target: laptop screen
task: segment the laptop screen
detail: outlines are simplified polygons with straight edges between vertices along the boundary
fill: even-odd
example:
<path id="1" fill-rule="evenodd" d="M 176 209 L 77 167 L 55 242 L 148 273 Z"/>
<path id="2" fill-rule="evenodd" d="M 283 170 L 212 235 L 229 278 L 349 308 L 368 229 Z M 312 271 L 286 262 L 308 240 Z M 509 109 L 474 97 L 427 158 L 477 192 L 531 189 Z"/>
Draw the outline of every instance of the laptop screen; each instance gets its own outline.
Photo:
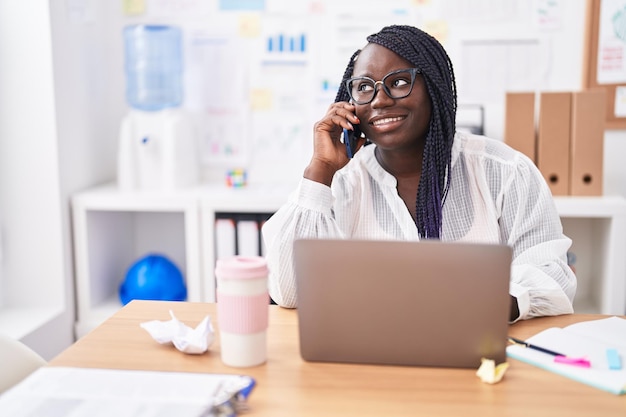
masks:
<path id="1" fill-rule="evenodd" d="M 504 362 L 510 299 L 508 295 L 512 252 L 506 245 L 429 241 L 416 242 L 349 240 L 304 239 L 294 242 L 294 255 L 298 303 L 300 348 L 303 359 L 313 361 L 425 366 L 478 368 L 481 358 L 494 359 L 497 363 Z"/>

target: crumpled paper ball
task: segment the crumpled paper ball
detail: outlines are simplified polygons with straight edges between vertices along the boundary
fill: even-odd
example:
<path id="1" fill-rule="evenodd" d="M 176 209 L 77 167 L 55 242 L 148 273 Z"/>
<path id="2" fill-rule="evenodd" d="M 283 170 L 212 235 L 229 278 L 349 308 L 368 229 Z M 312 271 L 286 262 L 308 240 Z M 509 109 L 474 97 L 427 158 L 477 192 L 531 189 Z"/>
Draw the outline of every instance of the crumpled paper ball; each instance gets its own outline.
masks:
<path id="1" fill-rule="evenodd" d="M 172 319 L 168 321 L 161 321 L 155 320 L 141 323 L 140 326 L 148 332 L 158 343 L 163 344 L 172 343 L 179 351 L 189 354 L 201 354 L 207 351 L 214 339 L 215 335 L 211 320 L 208 315 L 193 329 L 180 322 L 175 316 L 171 309 L 169 312 Z"/>

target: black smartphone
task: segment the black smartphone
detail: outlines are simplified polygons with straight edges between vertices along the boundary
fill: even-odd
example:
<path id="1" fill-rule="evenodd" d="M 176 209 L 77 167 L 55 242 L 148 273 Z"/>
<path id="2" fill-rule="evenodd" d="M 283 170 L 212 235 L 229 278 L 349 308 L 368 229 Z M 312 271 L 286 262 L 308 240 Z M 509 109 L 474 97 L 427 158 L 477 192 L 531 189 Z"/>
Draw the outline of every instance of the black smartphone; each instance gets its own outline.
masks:
<path id="1" fill-rule="evenodd" d="M 356 152 L 359 140 L 361 136 L 360 130 L 358 126 L 354 126 L 354 130 L 349 130 L 345 128 L 343 130 L 343 140 L 346 150 L 348 158 L 352 158 Z"/>

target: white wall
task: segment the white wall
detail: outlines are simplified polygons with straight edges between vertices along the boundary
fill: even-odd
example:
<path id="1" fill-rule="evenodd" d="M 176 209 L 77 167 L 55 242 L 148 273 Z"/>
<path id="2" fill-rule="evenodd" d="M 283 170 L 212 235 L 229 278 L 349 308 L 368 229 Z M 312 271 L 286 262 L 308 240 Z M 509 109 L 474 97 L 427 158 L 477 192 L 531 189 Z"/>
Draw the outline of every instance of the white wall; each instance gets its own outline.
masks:
<path id="1" fill-rule="evenodd" d="M 60 212 L 54 93 L 52 74 L 52 54 L 46 3 L 40 2 L 44 6 L 31 11 L 2 2 L 0 13 L 0 29 L 2 68 L 0 72 L 0 132 L 1 184 L 3 230 L 5 239 L 3 272 L 8 276 L 18 276 L 22 278 L 5 281 L 4 292 L 12 296 L 2 299 L 4 306 L 24 303 L 27 298 L 35 298 L 38 303 L 48 303 L 60 289 L 53 285 L 41 289 L 45 291 L 21 291 L 37 282 L 32 278 L 46 270 L 50 271 L 50 282 L 58 281 L 60 250 L 58 243 L 62 235 L 59 220 Z M 34 27 L 32 31 L 24 31 L 27 22 Z M 21 35 L 21 42 L 9 41 Z"/>
<path id="2" fill-rule="evenodd" d="M 23 315 L 37 315 L 41 310 L 46 312 L 45 324 L 31 333 L 18 335 L 46 358 L 51 357 L 72 341 L 73 302 L 71 288 L 71 252 L 68 239 L 68 230 L 62 219 L 67 210 L 62 199 L 59 171 L 59 152 L 52 59 L 48 2 L 43 0 L 28 2 L 0 2 L 0 214 L 0 223 L 3 241 L 1 303 L 1 311 L 15 312 L 3 320 L 11 327 L 13 321 L 20 322 Z"/>
<path id="3" fill-rule="evenodd" d="M 48 360 L 74 341 L 73 327 L 75 312 L 70 197 L 78 191 L 114 178 L 118 120 L 124 110 L 110 93 L 107 49 L 99 46 L 106 44 L 103 39 L 111 36 L 106 19 L 94 17 L 103 16 L 101 6 L 108 7 L 108 2 L 76 2 L 33 0 L 28 2 L 0 1 L 0 227 L 2 243 L 0 270 L 0 331 L 7 328 Z M 37 329 L 23 333 L 14 327 L 21 317 L 40 313 L 38 309 L 46 309 L 46 318 Z M 76 14 L 70 4 L 89 5 L 90 16 Z"/>
<path id="4" fill-rule="evenodd" d="M 624 162 L 624 156 L 626 156 L 626 130 L 608 130 L 605 132 L 604 151 L 604 195 L 620 195 L 626 197 L 626 165 Z"/>

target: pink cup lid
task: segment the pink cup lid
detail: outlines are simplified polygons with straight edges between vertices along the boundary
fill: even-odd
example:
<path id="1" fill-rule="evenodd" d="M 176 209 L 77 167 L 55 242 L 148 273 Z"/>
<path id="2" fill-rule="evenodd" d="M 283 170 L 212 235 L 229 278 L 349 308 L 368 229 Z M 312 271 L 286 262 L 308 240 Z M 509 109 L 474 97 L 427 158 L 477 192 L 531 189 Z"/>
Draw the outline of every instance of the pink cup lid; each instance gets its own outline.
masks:
<path id="1" fill-rule="evenodd" d="M 264 257 L 256 256 L 236 256 L 227 258 L 218 259 L 216 263 L 215 273 L 218 278 L 235 279 L 252 279 L 267 276 L 268 272 L 267 264 Z"/>

